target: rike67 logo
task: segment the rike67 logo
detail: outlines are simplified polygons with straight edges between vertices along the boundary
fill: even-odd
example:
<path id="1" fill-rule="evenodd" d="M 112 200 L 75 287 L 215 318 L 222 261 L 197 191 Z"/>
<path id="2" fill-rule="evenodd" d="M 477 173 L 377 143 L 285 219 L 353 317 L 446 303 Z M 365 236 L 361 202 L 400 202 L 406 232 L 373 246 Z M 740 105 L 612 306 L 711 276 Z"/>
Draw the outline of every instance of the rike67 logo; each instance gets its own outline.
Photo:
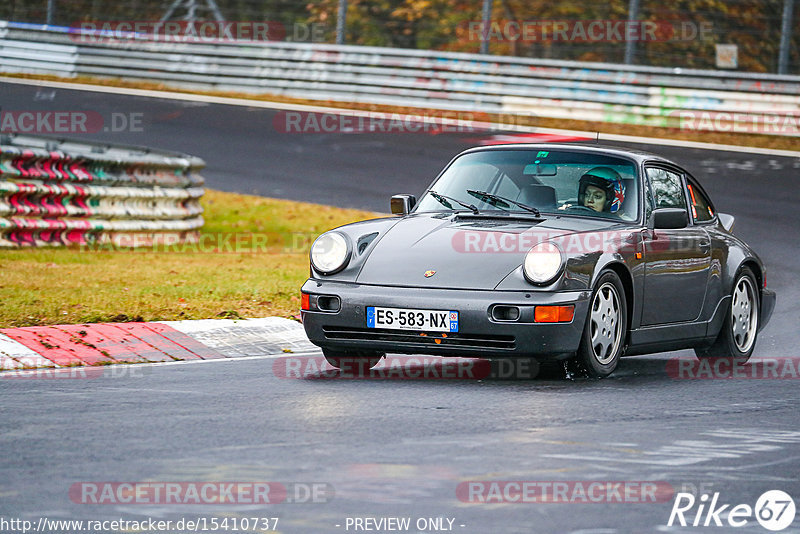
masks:
<path id="1" fill-rule="evenodd" d="M 678 493 L 675 498 L 667 526 L 679 525 L 683 527 L 689 526 L 698 527 L 732 527 L 736 528 L 748 526 L 754 518 L 764 528 L 771 531 L 782 531 L 791 525 L 795 519 L 796 509 L 793 499 L 785 492 L 778 490 L 771 490 L 762 494 L 757 500 L 754 508 L 747 504 L 741 504 L 735 505 L 719 502 L 720 493 L 716 491 L 710 499 L 708 494 L 703 494 L 698 499 L 691 493 Z"/>

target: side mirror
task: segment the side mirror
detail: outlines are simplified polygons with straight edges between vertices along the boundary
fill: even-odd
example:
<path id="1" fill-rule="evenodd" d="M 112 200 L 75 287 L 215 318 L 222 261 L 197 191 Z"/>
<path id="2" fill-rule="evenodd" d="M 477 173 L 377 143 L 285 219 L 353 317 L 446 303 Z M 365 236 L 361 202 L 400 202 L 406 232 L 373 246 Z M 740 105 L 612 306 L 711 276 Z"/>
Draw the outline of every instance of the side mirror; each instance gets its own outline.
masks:
<path id="1" fill-rule="evenodd" d="M 395 215 L 405 215 L 409 213 L 416 204 L 416 197 L 413 195 L 407 194 L 393 195 L 390 202 L 391 213 Z"/>
<path id="2" fill-rule="evenodd" d="M 719 213 L 718 215 L 720 223 L 726 231 L 731 232 L 734 225 L 735 219 L 732 215 L 727 214 L 723 213 Z"/>
<path id="3" fill-rule="evenodd" d="M 653 225 L 654 229 L 678 229 L 688 227 L 688 213 L 686 209 L 680 208 L 660 208 L 653 211 L 652 215 Z"/>

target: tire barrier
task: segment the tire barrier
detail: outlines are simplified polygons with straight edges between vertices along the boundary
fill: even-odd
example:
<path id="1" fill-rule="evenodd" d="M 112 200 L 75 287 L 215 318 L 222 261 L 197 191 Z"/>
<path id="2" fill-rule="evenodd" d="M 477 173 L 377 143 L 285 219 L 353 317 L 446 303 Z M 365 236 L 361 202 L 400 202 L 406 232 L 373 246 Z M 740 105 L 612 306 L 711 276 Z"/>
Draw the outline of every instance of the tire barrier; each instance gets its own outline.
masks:
<path id="1" fill-rule="evenodd" d="M 0 72 L 55 74 L 66 77 L 89 76 L 149 81 L 184 89 L 279 95 L 305 99 L 391 105 L 620 123 L 703 130 L 800 136 L 800 76 L 651 67 L 358 46 L 261 41 L 177 42 L 134 33 L 81 32 L 76 29 L 0 21 Z"/>
<path id="2" fill-rule="evenodd" d="M 141 246 L 162 243 L 196 242 L 203 222 L 199 200 L 203 193 L 203 178 L 196 173 L 205 165 L 201 158 L 155 151 L 150 149 L 117 145 L 104 145 L 20 135 L 1 135 L 0 140 L 0 247 L 80 245 L 134 243 Z"/>

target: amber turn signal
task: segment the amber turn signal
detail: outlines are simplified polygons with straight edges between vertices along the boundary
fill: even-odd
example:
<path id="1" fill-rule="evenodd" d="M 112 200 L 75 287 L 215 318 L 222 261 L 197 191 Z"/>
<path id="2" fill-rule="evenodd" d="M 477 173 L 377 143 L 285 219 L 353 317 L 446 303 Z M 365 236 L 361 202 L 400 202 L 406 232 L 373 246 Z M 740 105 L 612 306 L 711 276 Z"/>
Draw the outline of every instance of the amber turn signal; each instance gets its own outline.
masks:
<path id="1" fill-rule="evenodd" d="M 574 305 L 568 305 L 564 306 L 536 306 L 534 313 L 534 321 L 544 323 L 571 322 L 574 315 Z"/>

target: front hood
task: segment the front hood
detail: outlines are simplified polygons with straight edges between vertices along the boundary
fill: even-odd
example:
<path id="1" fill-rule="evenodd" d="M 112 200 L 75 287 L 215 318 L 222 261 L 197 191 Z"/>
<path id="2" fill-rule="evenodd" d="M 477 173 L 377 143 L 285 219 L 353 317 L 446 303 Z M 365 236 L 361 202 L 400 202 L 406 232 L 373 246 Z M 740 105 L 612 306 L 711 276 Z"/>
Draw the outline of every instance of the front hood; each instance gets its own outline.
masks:
<path id="1" fill-rule="evenodd" d="M 521 265 L 528 250 L 537 242 L 576 232 L 604 229 L 613 225 L 607 221 L 564 217 L 539 220 L 500 220 L 493 218 L 455 217 L 451 215 L 444 217 L 421 214 L 406 216 L 383 235 L 370 253 L 357 278 L 358 283 L 420 287 L 490 290 L 495 288 L 506 276 Z M 425 272 L 436 271 L 432 276 L 426 277 Z"/>

